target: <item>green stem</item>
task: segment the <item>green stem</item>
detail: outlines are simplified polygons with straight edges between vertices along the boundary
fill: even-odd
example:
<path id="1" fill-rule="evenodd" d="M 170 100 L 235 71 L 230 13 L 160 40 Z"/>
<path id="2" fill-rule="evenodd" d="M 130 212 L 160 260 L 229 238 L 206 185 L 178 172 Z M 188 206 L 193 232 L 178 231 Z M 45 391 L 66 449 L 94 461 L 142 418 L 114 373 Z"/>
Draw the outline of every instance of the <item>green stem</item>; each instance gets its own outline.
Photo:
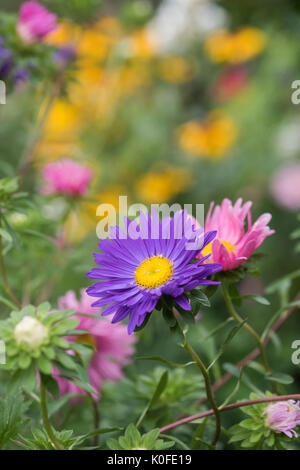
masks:
<path id="1" fill-rule="evenodd" d="M 51 442 L 55 448 L 61 450 L 65 450 L 64 446 L 62 445 L 56 437 L 51 426 L 48 415 L 47 402 L 46 393 L 46 389 L 42 379 L 41 377 L 40 388 L 40 404 L 42 413 L 43 423 L 46 432 Z"/>
<path id="2" fill-rule="evenodd" d="M 208 371 L 203 363 L 195 351 L 189 343 L 185 342 L 184 347 L 194 360 L 201 371 L 204 378 L 206 390 L 207 398 L 211 405 L 215 416 L 216 424 L 216 430 L 215 435 L 212 441 L 212 445 L 216 444 L 219 438 L 221 430 L 221 424 L 220 413 L 215 401 L 212 393 L 210 380 Z"/>
<path id="3" fill-rule="evenodd" d="M 89 398 L 92 406 L 93 415 L 94 425 L 95 432 L 99 427 L 100 416 L 99 414 L 98 405 L 97 401 L 94 400 L 91 394 L 89 394 Z M 93 444 L 94 446 L 98 446 L 99 440 L 98 441 L 99 436 L 95 434 Z"/>
<path id="4" fill-rule="evenodd" d="M 246 322 L 243 319 L 236 311 L 232 303 L 231 298 L 227 289 L 224 282 L 222 282 L 222 291 L 225 302 L 228 310 L 233 319 L 235 319 L 239 324 L 243 323 L 243 327 L 248 330 L 248 331 L 253 337 L 257 343 L 260 353 L 263 364 L 267 374 L 271 374 L 271 369 L 268 363 L 263 343 L 260 337 L 256 331 Z"/>

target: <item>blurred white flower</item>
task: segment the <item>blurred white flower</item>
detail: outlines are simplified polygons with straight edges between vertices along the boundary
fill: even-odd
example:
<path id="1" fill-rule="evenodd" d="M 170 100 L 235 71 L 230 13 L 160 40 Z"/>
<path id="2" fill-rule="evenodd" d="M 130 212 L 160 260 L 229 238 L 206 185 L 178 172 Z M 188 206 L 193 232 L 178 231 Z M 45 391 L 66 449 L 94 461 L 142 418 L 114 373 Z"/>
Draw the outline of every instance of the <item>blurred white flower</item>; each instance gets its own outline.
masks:
<path id="1" fill-rule="evenodd" d="M 148 29 L 150 34 L 157 43 L 158 48 L 162 52 L 180 48 L 183 48 L 195 39 L 205 36 L 213 30 L 221 28 L 225 26 L 227 18 L 225 10 L 210 0 L 164 0 L 153 19 L 149 24 Z"/>
<path id="2" fill-rule="evenodd" d="M 24 343 L 31 349 L 38 347 L 44 343 L 48 339 L 49 333 L 48 328 L 35 318 L 30 316 L 24 316 L 22 320 L 17 324 L 14 330 L 14 336 L 18 344 Z"/>
<path id="3" fill-rule="evenodd" d="M 298 119 L 288 123 L 281 127 L 275 140 L 275 145 L 276 151 L 280 157 L 287 158 L 291 158 L 295 156 L 300 153 L 300 122 Z"/>

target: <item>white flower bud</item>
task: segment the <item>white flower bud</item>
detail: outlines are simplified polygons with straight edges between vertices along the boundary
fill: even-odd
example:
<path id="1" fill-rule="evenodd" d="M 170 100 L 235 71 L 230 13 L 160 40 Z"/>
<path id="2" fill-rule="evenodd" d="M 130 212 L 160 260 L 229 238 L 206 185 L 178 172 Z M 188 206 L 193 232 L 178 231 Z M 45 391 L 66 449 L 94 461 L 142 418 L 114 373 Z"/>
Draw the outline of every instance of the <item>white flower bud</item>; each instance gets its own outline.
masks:
<path id="1" fill-rule="evenodd" d="M 18 344 L 25 343 L 32 349 L 39 346 L 44 343 L 44 342 L 48 337 L 49 331 L 48 333 L 48 328 L 35 318 L 30 316 L 24 316 L 22 320 L 17 324 L 14 330 L 14 336 Z"/>

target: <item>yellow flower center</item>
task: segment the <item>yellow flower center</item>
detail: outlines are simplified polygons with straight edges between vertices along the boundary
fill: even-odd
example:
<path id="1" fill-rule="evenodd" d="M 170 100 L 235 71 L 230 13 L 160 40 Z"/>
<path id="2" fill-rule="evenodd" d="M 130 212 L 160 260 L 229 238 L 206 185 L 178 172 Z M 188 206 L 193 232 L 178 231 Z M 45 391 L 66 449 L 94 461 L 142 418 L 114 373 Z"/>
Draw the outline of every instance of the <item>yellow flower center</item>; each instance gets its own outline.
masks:
<path id="1" fill-rule="evenodd" d="M 231 243 L 225 240 L 219 240 L 225 247 L 228 252 L 231 253 L 231 252 L 236 253 L 237 251 L 235 246 Z M 207 245 L 206 245 L 202 251 L 202 255 L 205 256 L 211 254 L 212 254 L 212 243 L 214 242 L 212 242 Z"/>
<path id="2" fill-rule="evenodd" d="M 149 289 L 159 287 L 167 282 L 172 279 L 173 271 L 173 266 L 170 260 L 160 255 L 158 256 L 153 256 L 144 260 L 137 268 L 135 272 L 135 279 L 138 286 Z"/>

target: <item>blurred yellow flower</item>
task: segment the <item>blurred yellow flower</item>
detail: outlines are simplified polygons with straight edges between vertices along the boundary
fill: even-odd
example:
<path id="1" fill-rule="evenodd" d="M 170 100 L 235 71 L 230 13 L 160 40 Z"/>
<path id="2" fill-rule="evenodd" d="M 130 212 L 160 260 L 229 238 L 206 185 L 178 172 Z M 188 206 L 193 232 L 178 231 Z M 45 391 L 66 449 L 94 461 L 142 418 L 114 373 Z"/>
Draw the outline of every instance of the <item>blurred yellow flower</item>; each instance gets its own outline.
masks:
<path id="1" fill-rule="evenodd" d="M 155 54 L 156 50 L 156 46 L 149 32 L 145 29 L 140 29 L 133 32 L 131 36 L 131 51 L 133 56 L 137 58 L 144 59 L 148 59 L 152 58 Z"/>
<path id="2" fill-rule="evenodd" d="M 86 29 L 83 33 L 77 50 L 79 62 L 92 62 L 99 63 L 107 58 L 113 45 L 115 41 L 110 37 L 95 30 L 91 29 Z"/>
<path id="3" fill-rule="evenodd" d="M 186 123 L 179 127 L 177 134 L 179 146 L 186 152 L 192 156 L 195 156 L 212 159 L 221 159 L 230 150 L 235 142 L 237 135 L 237 127 L 232 119 L 219 112 L 212 112 L 204 122 L 200 122 L 195 120 Z"/>
<path id="4" fill-rule="evenodd" d="M 67 245 L 68 244 L 77 243 L 94 231 L 96 231 L 97 224 L 100 219 L 96 216 L 97 209 L 100 204 L 110 204 L 114 206 L 117 213 L 119 209 L 119 196 L 126 195 L 128 191 L 120 185 L 110 185 L 103 191 L 92 196 L 90 200 L 84 200 L 79 203 L 76 209 L 70 213 L 64 225 L 63 233 L 63 237 Z"/>
<path id="5" fill-rule="evenodd" d="M 152 171 L 140 176 L 137 183 L 135 185 L 135 191 L 141 202 L 150 203 L 156 203 L 158 204 L 166 202 L 185 190 L 189 187 L 191 179 L 191 175 L 188 169 L 184 168 L 176 168 L 168 168 L 162 171 Z"/>
<path id="6" fill-rule="evenodd" d="M 69 45 L 75 45 L 79 43 L 82 33 L 82 28 L 78 25 L 71 22 L 62 22 L 55 31 L 49 34 L 46 39 L 46 42 L 51 45 L 58 47 L 63 47 Z"/>
<path id="7" fill-rule="evenodd" d="M 209 37 L 205 44 L 205 51 L 213 62 L 227 62 L 235 64 L 247 61 L 255 57 L 264 49 L 266 42 L 266 38 L 263 32 L 253 27 L 245 27 L 235 33 L 231 33 L 223 30 L 216 32 Z"/>
<path id="8" fill-rule="evenodd" d="M 99 203 L 110 204 L 114 206 L 117 212 L 119 209 L 119 197 L 128 195 L 128 190 L 124 186 L 115 184 L 116 185 L 111 185 L 106 188 L 101 192 L 97 194 L 97 199 Z"/>
<path id="9" fill-rule="evenodd" d="M 118 18 L 111 16 L 106 16 L 97 21 L 94 25 L 94 29 L 102 33 L 116 38 L 120 38 L 124 32 L 123 33 L 123 28 Z"/>
<path id="10" fill-rule="evenodd" d="M 160 59 L 158 66 L 158 75 L 163 79 L 170 82 L 178 83 L 182 83 L 192 79 L 194 74 L 191 64 L 187 60 L 182 57 L 178 56 L 167 56 Z"/>
<path id="11" fill-rule="evenodd" d="M 120 68 L 116 73 L 116 80 L 115 82 L 116 86 L 116 90 L 120 96 L 125 95 L 125 96 L 132 93 L 142 86 L 147 86 L 151 81 L 151 76 L 149 68 L 145 64 L 136 62 L 132 62 Z"/>
<path id="12" fill-rule="evenodd" d="M 51 138 L 55 140 L 59 140 L 63 137 L 63 140 L 76 137 L 79 128 L 80 122 L 80 117 L 78 108 L 67 101 L 63 99 L 59 98 L 54 103 L 49 113 L 46 123 L 44 127 L 44 136 L 47 140 Z"/>
<path id="13" fill-rule="evenodd" d="M 48 140 L 46 138 L 42 139 L 37 148 L 35 154 L 35 167 L 44 166 L 45 162 L 52 161 L 65 157 L 71 158 L 80 152 L 80 143 L 75 141 L 53 140 Z"/>
<path id="14" fill-rule="evenodd" d="M 97 220 L 96 217 L 96 204 L 93 211 L 88 209 L 88 204 L 81 203 L 78 207 L 76 211 L 74 210 L 69 214 L 63 228 L 63 239 L 67 245 L 75 243 L 80 241 L 94 231 L 96 231 Z"/>

